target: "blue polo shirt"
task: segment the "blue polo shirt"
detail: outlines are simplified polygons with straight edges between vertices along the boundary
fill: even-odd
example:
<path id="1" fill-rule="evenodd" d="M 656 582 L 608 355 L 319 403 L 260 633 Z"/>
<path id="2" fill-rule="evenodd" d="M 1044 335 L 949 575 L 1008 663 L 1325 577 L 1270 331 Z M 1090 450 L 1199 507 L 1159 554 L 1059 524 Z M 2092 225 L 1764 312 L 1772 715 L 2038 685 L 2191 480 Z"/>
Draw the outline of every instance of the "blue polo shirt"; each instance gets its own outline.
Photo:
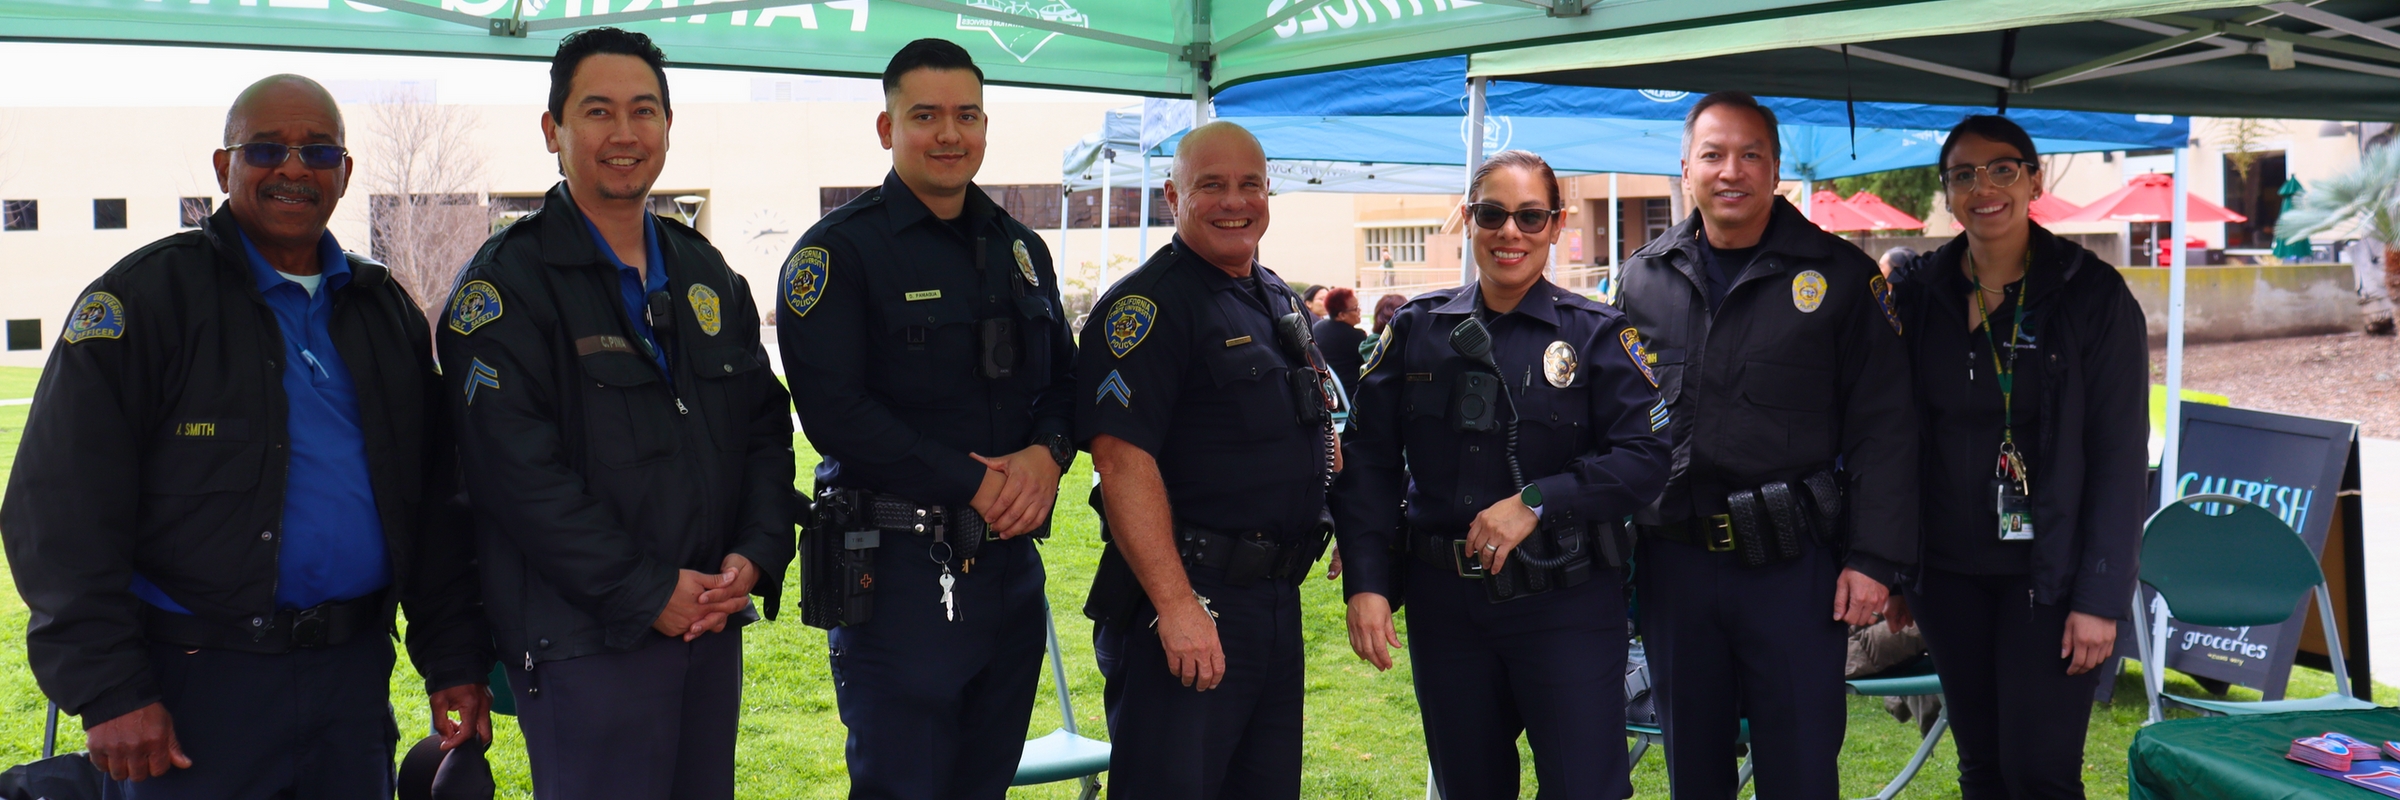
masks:
<path id="1" fill-rule="evenodd" d="M 616 270 L 619 276 L 621 297 L 633 327 L 664 376 L 671 382 L 672 376 L 667 353 L 658 343 L 653 328 L 648 319 L 648 295 L 666 290 L 669 283 L 664 260 L 658 241 L 655 221 L 645 212 L 644 219 L 644 233 L 647 273 L 628 265 L 621 259 L 587 216 L 584 220 L 599 252 Z"/>
<path id="2" fill-rule="evenodd" d="M 335 237 L 328 231 L 319 242 L 321 273 L 309 282 L 320 283 L 313 293 L 298 278 L 275 271 L 244 234 L 241 242 L 258 289 L 277 320 L 283 346 L 282 384 L 287 400 L 288 461 L 278 559 L 277 608 L 302 608 L 365 596 L 390 584 L 390 567 L 369 473 L 355 383 L 328 331 L 334 294 L 351 282 L 352 272 Z M 144 600 L 169 611 L 190 613 L 138 575 L 132 589 Z"/>

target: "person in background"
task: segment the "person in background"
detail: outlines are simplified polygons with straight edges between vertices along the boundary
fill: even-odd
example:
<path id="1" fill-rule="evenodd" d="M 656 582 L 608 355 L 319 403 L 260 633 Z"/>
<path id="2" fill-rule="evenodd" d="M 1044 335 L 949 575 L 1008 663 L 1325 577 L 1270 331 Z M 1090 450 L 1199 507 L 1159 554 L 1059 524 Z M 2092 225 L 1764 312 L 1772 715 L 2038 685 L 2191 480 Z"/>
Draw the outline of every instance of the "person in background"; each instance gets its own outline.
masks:
<path id="1" fill-rule="evenodd" d="M 2039 155 L 2026 131 L 2002 116 L 1973 116 L 1954 127 L 1939 151 L 1945 197 L 1965 232 L 1892 278 L 1899 320 L 1913 363 L 1921 442 L 1923 565 L 1885 608 L 1892 629 L 1917 621 L 1936 662 L 1957 741 L 1962 798 L 2082 798 L 2084 745 L 2099 666 L 2111 653 L 2135 590 L 2139 539 L 2151 496 L 2147 491 L 2147 362 L 2144 314 L 2118 271 L 2092 252 L 2031 222 L 2026 210 L 2042 189 Z"/>
<path id="2" fill-rule="evenodd" d="M 1344 388 L 1346 397 L 1354 396 L 1360 376 L 1359 371 L 1364 359 L 1359 346 L 1367 334 L 1357 326 L 1362 317 L 1355 290 L 1344 287 L 1332 287 L 1324 292 L 1322 304 L 1326 311 L 1325 317 L 1315 322 L 1312 330 L 1329 368 Z"/>
<path id="3" fill-rule="evenodd" d="M 1308 314 L 1311 322 L 1326 318 L 1325 296 L 1330 287 L 1323 285 L 1314 285 L 1306 288 L 1301 294 L 1304 309 Z"/>
<path id="4" fill-rule="evenodd" d="M 1377 344 L 1393 317 L 1407 301 L 1407 297 L 1397 294 L 1386 294 L 1378 300 L 1373 314 L 1372 331 L 1360 341 L 1358 348 L 1362 361 Z"/>
<path id="5" fill-rule="evenodd" d="M 1887 250 L 1878 260 L 1879 269 L 1888 280 L 1895 271 L 1906 267 L 1919 258 L 1919 254 L 1914 250 L 1905 246 L 1896 246 Z"/>

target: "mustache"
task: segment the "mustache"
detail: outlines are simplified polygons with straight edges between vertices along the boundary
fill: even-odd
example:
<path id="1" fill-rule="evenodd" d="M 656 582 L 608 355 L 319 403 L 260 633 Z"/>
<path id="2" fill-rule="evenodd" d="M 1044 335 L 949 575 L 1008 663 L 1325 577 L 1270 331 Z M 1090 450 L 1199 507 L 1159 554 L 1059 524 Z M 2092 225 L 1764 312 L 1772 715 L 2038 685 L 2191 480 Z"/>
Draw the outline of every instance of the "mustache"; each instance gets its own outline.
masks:
<path id="1" fill-rule="evenodd" d="M 305 183 L 290 181 L 276 181 L 262 184 L 257 193 L 261 195 L 285 195 L 302 197 L 312 202 L 322 200 L 320 189 Z"/>

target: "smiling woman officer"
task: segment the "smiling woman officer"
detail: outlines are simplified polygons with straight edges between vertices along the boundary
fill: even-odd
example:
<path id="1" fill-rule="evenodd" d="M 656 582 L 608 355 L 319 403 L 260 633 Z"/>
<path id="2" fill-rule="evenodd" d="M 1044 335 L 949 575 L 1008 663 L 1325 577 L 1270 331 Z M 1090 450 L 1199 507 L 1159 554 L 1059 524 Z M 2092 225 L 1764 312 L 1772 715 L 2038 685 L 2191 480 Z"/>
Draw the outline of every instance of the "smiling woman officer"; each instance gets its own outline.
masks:
<path id="1" fill-rule="evenodd" d="M 1598 674 L 1627 658 L 1624 558 L 1630 547 L 1623 521 L 1662 491 L 1667 473 L 1666 413 L 1642 356 L 1639 335 L 1615 309 L 1553 285 L 1542 277 L 1558 228 L 1559 189 L 1549 165 L 1529 152 L 1499 152 L 1477 169 L 1464 213 L 1471 221 L 1478 281 L 1418 296 L 1399 311 L 1363 367 L 1345 469 L 1330 498 L 1345 563 L 1349 637 L 1355 653 L 1381 670 L 1391 668 L 1390 647 L 1400 646 L 1391 618 L 1405 591 L 1419 654 L 1411 661 L 1435 780 L 1444 797 L 1516 797 L 1520 772 L 1515 741 L 1528 735 L 1544 797 L 1619 797 L 1628 794 L 1622 684 Z"/>

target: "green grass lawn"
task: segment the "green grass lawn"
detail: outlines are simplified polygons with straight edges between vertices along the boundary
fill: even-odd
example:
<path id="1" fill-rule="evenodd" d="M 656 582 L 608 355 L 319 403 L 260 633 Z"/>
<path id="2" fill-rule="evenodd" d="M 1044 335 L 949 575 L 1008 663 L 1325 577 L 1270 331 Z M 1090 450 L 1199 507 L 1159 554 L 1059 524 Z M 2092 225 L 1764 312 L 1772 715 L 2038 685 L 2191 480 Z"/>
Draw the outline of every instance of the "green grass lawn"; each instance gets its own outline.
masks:
<path id="1" fill-rule="evenodd" d="M 1311 798 L 1397 798 L 1422 796 L 1426 766 L 1416 703 L 1403 650 L 1393 671 L 1379 674 L 1349 654 L 1337 585 L 1312 579 L 1305 590 L 1308 679 L 1304 796 Z M 824 632 L 801 625 L 794 614 L 749 628 L 740 760 L 742 798 L 838 798 L 847 794 L 842 758 L 843 736 L 827 671 Z M 1079 723 L 1087 736 L 1106 738 L 1100 703 L 1102 684 L 1091 659 L 1090 623 L 1078 613 L 1099 552 L 1094 514 L 1079 501 L 1091 484 L 1088 461 L 1080 461 L 1063 482 L 1054 537 L 1043 546 L 1049 585 Z M 4 575 L 0 578 L 0 765 L 33 760 L 39 753 L 45 702 L 22 663 L 27 612 Z M 1907 760 L 1917 743 L 1914 726 L 1892 721 L 1872 698 L 1850 698 L 1850 724 L 1843 755 L 1843 796 L 1870 795 Z M 2125 797 L 2125 752 L 2144 715 L 2139 678 L 2132 672 L 2118 678 L 2115 702 L 2094 708 L 2086 756 L 2086 785 L 2094 798 Z M 530 798 L 521 743 L 512 720 L 500 718 L 493 758 L 505 798 Z M 403 731 L 425 731 L 427 714 L 419 678 L 403 659 L 391 682 Z M 1954 753 L 1946 738 L 1930 766 L 1904 796 L 1914 798 L 1957 797 Z M 0 481 L 5 479 L 29 408 L 0 405 Z M 1046 668 L 1027 738 L 1055 731 L 1061 721 Z M 1634 783 L 1641 797 L 1665 797 L 1666 784 L 1659 758 L 1654 753 L 1635 769 Z M 0 367 L 0 399 L 30 396 L 37 370 Z M 2292 690 L 2297 696 L 2330 692 L 2329 674 L 2296 669 Z M 1074 783 L 1014 789 L 1011 798 L 1072 798 Z M 81 728 L 72 718 L 62 725 L 61 749 L 81 749 Z M 804 477 L 817 459 L 805 441 L 796 439 Z M 1619 665 L 1592 665 L 1596 679 L 1617 680 Z M 2201 691 L 2178 673 L 2170 687 L 2188 695 Z M 2377 700 L 2388 705 L 2400 701 L 2391 688 L 2378 685 Z M 1528 796 L 1535 785 L 1527 756 L 1524 782 Z M 2255 699 L 2257 693 L 2236 687 L 2232 695 Z M 797 598 L 796 574 L 786 596 Z"/>

